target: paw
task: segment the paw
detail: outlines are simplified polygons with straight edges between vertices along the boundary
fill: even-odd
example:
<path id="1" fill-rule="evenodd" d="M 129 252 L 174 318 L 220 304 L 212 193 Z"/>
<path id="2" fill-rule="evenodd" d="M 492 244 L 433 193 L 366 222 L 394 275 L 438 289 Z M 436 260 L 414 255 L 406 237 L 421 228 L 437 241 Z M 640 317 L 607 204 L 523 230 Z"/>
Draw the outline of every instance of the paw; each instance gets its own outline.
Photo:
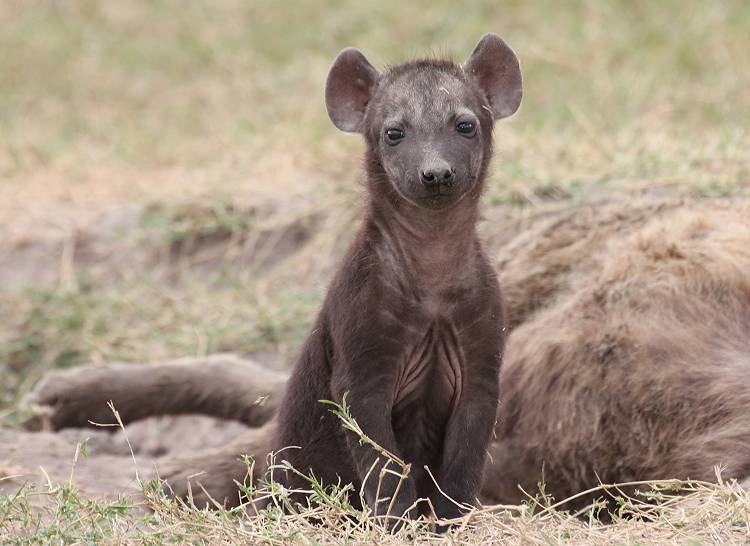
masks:
<path id="1" fill-rule="evenodd" d="M 86 377 L 85 368 L 80 370 L 58 371 L 47 373 L 39 382 L 32 391 L 22 399 L 21 406 L 29 410 L 31 416 L 23 423 L 23 427 L 32 431 L 55 431 L 67 427 L 88 426 L 88 420 L 93 418 L 93 414 L 90 410 L 90 398 L 95 391 L 95 386 L 90 384 Z"/>
<path id="2" fill-rule="evenodd" d="M 435 518 L 441 521 L 445 521 L 456 520 L 464 515 L 471 507 L 464 504 L 460 506 L 452 500 L 447 498 L 441 494 L 436 498 L 431 499 L 434 510 L 434 514 Z M 443 533 L 456 526 L 457 522 L 449 523 L 436 523 L 435 527 L 436 533 Z"/>
<path id="3" fill-rule="evenodd" d="M 130 399 L 138 393 L 132 393 L 129 379 L 132 366 L 121 364 L 110 364 L 105 366 L 83 366 L 62 371 L 55 371 L 47 373 L 29 394 L 24 397 L 22 404 L 30 409 L 33 416 L 24 423 L 24 427 L 32 431 L 47 430 L 53 431 L 73 427 L 90 427 L 92 422 L 102 424 L 113 424 L 117 422 L 108 402 L 113 399 L 117 410 L 121 405 L 130 403 Z"/>
<path id="4" fill-rule="evenodd" d="M 368 491 L 368 504 L 373 510 L 374 517 L 389 531 L 395 533 L 399 532 L 407 523 L 410 520 L 416 519 L 419 515 L 419 510 L 416 504 L 416 490 L 412 479 L 410 478 L 403 483 L 395 501 L 391 504 L 391 497 L 383 491 L 395 490 L 396 483 L 385 481 L 381 485 L 381 498 L 376 501 L 375 496 L 375 491 Z"/>
<path id="5" fill-rule="evenodd" d="M 392 533 L 397 533 L 408 526 L 411 521 L 419 517 L 419 510 L 415 505 L 416 499 L 407 499 L 399 498 L 399 500 L 393 505 L 387 518 L 382 518 L 383 524 L 388 531 Z M 383 513 L 378 515 L 380 517 L 386 516 L 384 509 Z M 385 503 L 386 507 L 388 503 Z"/>

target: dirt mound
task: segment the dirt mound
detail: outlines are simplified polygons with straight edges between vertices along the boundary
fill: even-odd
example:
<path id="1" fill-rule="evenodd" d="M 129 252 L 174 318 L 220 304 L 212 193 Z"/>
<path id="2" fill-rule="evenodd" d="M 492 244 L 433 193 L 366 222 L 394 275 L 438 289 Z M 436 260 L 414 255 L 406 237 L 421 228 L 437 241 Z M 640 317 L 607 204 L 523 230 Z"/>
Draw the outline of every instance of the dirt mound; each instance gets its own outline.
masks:
<path id="1" fill-rule="evenodd" d="M 255 272 L 267 270 L 284 261 L 310 241 L 322 220 L 321 212 L 303 204 L 268 202 L 252 206 L 221 201 L 217 203 L 174 205 L 121 205 L 95 211 L 60 205 L 53 207 L 31 207 L 12 223 L 0 224 L 0 286 L 6 290 L 36 289 L 59 286 L 74 287 L 82 273 L 91 281 L 105 283 L 139 271 L 147 271 L 157 279 L 173 283 L 186 271 L 204 275 L 228 267 L 248 268 Z"/>

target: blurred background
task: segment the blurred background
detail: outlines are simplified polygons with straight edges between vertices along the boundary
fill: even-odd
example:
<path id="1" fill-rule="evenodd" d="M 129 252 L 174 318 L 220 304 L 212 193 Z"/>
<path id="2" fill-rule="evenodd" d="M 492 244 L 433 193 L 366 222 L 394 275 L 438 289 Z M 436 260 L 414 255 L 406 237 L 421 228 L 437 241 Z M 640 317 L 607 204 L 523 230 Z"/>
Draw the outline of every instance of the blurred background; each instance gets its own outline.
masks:
<path id="1" fill-rule="evenodd" d="M 502 237 L 500 218 L 518 217 L 545 206 L 568 206 L 603 195 L 626 199 L 634 195 L 729 196 L 750 193 L 750 5 L 746 0 L 706 1 L 434 1 L 392 2 L 248 0 L 181 1 L 5 0 L 0 4 L 0 419 L 9 424 L 18 419 L 14 404 L 47 369 L 116 360 L 143 362 L 226 351 L 252 356 L 272 366 L 286 366 L 312 321 L 328 279 L 355 228 L 361 200 L 359 138 L 338 132 L 328 121 L 321 95 L 328 66 L 341 47 L 356 45 L 378 68 L 422 55 L 449 56 L 463 62 L 483 32 L 496 31 L 514 48 L 522 63 L 526 95 L 519 114 L 496 126 L 497 150 L 485 199 L 485 237 Z"/>

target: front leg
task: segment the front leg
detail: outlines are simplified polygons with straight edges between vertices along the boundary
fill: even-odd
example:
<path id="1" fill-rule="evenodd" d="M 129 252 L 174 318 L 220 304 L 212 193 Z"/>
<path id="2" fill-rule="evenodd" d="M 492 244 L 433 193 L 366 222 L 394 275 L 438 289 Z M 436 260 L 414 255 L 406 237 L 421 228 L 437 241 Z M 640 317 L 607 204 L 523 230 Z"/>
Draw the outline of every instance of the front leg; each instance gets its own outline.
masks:
<path id="1" fill-rule="evenodd" d="M 335 364 L 331 390 L 337 400 L 341 400 L 346 392 L 350 413 L 363 433 L 378 446 L 403 462 L 403 456 L 392 426 L 392 412 L 403 344 L 400 339 L 403 331 L 382 324 L 379 329 L 369 329 L 365 332 L 351 331 L 340 347 Z M 374 447 L 354 432 L 348 431 L 346 437 L 348 451 L 359 482 L 363 488 L 365 500 L 377 516 L 389 515 L 395 517 L 412 516 L 406 513 L 416 500 L 416 488 L 412 477 L 401 478 L 395 474 L 404 472 L 396 461 L 389 461 L 388 455 Z"/>
<path id="2" fill-rule="evenodd" d="M 458 403 L 447 424 L 440 467 L 435 477 L 444 494 L 436 490 L 431 497 L 437 518 L 452 519 L 460 516 L 463 511 L 456 503 L 463 505 L 473 505 L 480 486 L 488 447 L 495 423 L 499 393 L 498 377 L 501 360 L 501 349 L 492 350 L 492 344 L 484 344 L 486 349 L 467 354 L 463 388 Z"/>
<path id="3" fill-rule="evenodd" d="M 379 447 L 373 446 L 354 432 L 347 432 L 347 442 L 360 484 L 362 484 L 365 500 L 376 516 L 410 517 L 414 514 L 406 513 L 416 500 L 416 490 L 413 478 L 405 474 L 405 469 L 398 463 L 404 460 L 393 430 L 391 420 L 392 394 L 377 388 L 370 389 L 360 384 L 350 390 L 347 398 L 350 413 L 363 433 Z"/>

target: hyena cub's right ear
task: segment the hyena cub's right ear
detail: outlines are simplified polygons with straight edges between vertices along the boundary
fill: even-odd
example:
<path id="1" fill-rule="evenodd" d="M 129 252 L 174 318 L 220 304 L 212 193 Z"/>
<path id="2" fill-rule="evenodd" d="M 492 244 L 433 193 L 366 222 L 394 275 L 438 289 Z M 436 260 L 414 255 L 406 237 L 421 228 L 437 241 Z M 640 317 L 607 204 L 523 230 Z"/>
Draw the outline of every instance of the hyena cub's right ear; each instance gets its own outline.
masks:
<path id="1" fill-rule="evenodd" d="M 483 91 L 493 112 L 495 119 L 501 119 L 514 114 L 520 105 L 522 97 L 522 79 L 519 62 L 513 50 L 497 35 L 493 33 L 487 33 L 480 40 L 469 59 L 463 64 L 463 70 Z"/>
<path id="2" fill-rule="evenodd" d="M 362 132 L 365 110 L 380 75 L 360 51 L 354 48 L 347 48 L 339 53 L 330 70 L 326 81 L 325 94 L 326 107 L 330 118 L 335 126 L 344 132 Z"/>

